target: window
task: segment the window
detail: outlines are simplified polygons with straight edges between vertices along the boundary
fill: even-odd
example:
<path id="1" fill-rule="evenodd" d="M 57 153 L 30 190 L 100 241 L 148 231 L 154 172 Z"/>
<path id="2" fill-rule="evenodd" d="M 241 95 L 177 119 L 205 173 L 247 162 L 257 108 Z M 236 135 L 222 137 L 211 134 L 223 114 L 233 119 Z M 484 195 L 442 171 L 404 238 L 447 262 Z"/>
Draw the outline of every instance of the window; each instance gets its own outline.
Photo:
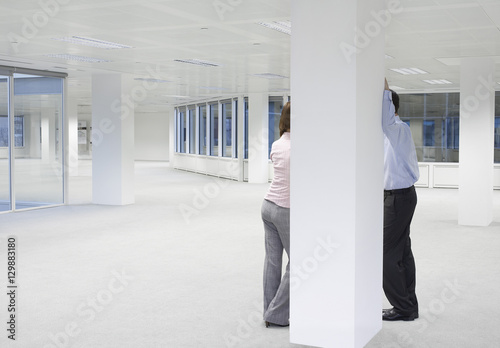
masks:
<path id="1" fill-rule="evenodd" d="M 196 140 L 196 131 L 197 127 L 196 112 L 195 108 L 193 106 L 188 109 L 189 129 L 189 153 L 191 154 L 195 154 L 196 152 L 196 144 L 195 146 Z"/>
<path id="2" fill-rule="evenodd" d="M 279 127 L 279 123 L 281 115 L 281 111 L 283 107 L 283 97 L 270 97 L 269 100 L 269 134 L 268 132 L 269 140 L 268 156 L 269 158 L 273 142 L 279 139 L 280 137 Z"/>
<path id="3" fill-rule="evenodd" d="M 222 157 L 233 157 L 233 151 L 232 147 L 233 141 L 233 116 L 232 100 L 226 101 L 221 103 L 222 109 L 222 118 L 223 116 L 222 125 L 222 141 L 223 145 L 222 150 Z M 234 121 L 236 121 L 236 117 L 234 117 Z"/>
<path id="4" fill-rule="evenodd" d="M 433 120 L 424 120 L 423 123 L 423 130 L 424 136 L 423 134 L 424 140 L 424 146 L 428 146 L 432 147 L 435 146 L 435 139 L 434 135 L 435 129 L 435 121 Z"/>
<path id="5" fill-rule="evenodd" d="M 244 105 L 244 141 L 244 159 L 248 159 L 248 141 L 249 143 L 248 136 L 248 98 L 245 98 Z"/>
<path id="6" fill-rule="evenodd" d="M 219 107 L 218 103 L 209 105 L 210 111 L 210 149 L 209 156 L 218 156 L 219 140 L 219 117 L 218 113 Z"/>
<path id="7" fill-rule="evenodd" d="M 400 95 L 400 107 L 399 114 L 402 120 L 410 125 L 417 153 L 417 157 L 419 161 L 441 162 L 458 162 L 459 128 L 459 111 L 460 97 L 459 93 L 438 93 L 434 94 L 404 94 Z"/>
<path id="8" fill-rule="evenodd" d="M 201 155 L 207 155 L 207 107 L 206 105 L 202 105 L 200 106 L 199 107 L 199 117 L 200 121 L 199 130 L 199 149 L 198 153 Z"/>
<path id="9" fill-rule="evenodd" d="M 24 116 L 15 116 L 14 121 L 14 147 L 24 147 Z M 8 147 L 8 131 L 9 133 L 8 124 L 8 116 L 0 116 L 0 147 Z"/>
<path id="10" fill-rule="evenodd" d="M 178 137 L 179 141 L 178 145 L 178 149 L 177 149 L 179 153 L 186 153 L 186 113 L 185 109 L 179 109 L 178 114 L 178 130 L 179 128 Z"/>

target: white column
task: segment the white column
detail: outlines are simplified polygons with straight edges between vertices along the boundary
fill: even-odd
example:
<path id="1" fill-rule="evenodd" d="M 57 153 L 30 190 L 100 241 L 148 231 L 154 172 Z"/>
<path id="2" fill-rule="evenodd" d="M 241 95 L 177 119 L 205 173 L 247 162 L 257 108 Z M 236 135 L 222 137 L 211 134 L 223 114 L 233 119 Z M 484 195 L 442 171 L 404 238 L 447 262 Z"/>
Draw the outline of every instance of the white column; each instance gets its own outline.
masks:
<path id="1" fill-rule="evenodd" d="M 245 101 L 244 97 L 240 96 L 237 102 L 237 150 L 238 166 L 239 170 L 238 175 L 238 181 L 243 182 L 244 180 L 244 136 L 245 126 L 244 121 L 245 105 Z"/>
<path id="2" fill-rule="evenodd" d="M 65 166 L 66 170 L 69 176 L 77 176 L 78 174 L 78 108 L 77 98 L 75 97 L 67 96 L 66 99 L 67 100 L 65 112 L 66 127 L 67 137 L 68 141 L 67 150 L 68 157 Z"/>
<path id="3" fill-rule="evenodd" d="M 134 92 L 128 79 L 121 75 L 115 74 L 92 75 L 92 142 L 93 146 L 92 165 L 92 199 L 94 204 L 124 205 L 134 203 Z"/>
<path id="4" fill-rule="evenodd" d="M 264 93 L 249 93 L 248 100 L 249 113 L 248 128 L 248 183 L 264 183 L 268 182 L 268 117 L 269 112 L 268 99 L 268 95 Z"/>
<path id="5" fill-rule="evenodd" d="M 493 179 L 494 147 L 494 75 L 495 69 L 494 62 L 489 58 L 469 58 L 462 60 L 461 67 L 460 96 L 460 141 L 459 164 L 459 208 L 458 221 L 459 225 L 488 226 L 493 220 Z"/>
<path id="6" fill-rule="evenodd" d="M 174 168 L 175 164 L 175 158 L 176 136 L 176 124 L 175 120 L 176 114 L 174 107 L 168 112 L 167 116 L 169 120 L 169 160 L 172 168 Z"/>
<path id="7" fill-rule="evenodd" d="M 46 162 L 50 162 L 54 161 L 55 157 L 55 135 L 56 131 L 55 122 L 55 109 L 50 107 L 42 107 L 41 112 L 41 154 L 42 161 Z"/>
<path id="8" fill-rule="evenodd" d="M 292 0 L 291 77 L 292 112 L 291 129 L 291 293 L 290 338 L 292 343 L 323 347 L 362 347 L 381 329 L 382 299 L 383 173 L 383 135 L 381 127 L 381 115 L 385 67 L 384 44 L 384 28 L 397 10 L 385 11 L 383 0 L 314 0 Z"/>

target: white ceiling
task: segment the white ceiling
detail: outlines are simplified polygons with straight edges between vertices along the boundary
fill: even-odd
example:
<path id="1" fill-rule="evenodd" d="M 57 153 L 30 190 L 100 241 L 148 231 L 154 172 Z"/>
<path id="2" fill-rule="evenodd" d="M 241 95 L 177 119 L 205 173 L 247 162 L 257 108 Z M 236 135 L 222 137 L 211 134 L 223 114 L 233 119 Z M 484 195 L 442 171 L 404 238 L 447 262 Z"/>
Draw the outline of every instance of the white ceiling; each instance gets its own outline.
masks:
<path id="1" fill-rule="evenodd" d="M 0 36 L 0 64 L 69 73 L 69 94 L 77 97 L 80 105 L 90 105 L 90 82 L 92 73 L 115 72 L 130 74 L 135 78 L 152 78 L 166 80 L 148 92 L 147 99 L 138 104 L 138 108 L 144 111 L 159 111 L 176 104 L 203 99 L 210 99 L 225 95 L 245 94 L 256 89 L 278 94 L 288 91 L 290 84 L 290 36 L 257 24 L 257 22 L 290 21 L 290 0 L 77 0 L 53 0 L 44 2 L 58 5 L 44 9 L 38 0 L 0 0 L 0 32 L 6 34 Z M 386 59 L 387 75 L 390 84 L 412 91 L 459 90 L 460 57 L 491 56 L 496 60 L 496 82 L 500 82 L 500 0 L 400 0 L 402 13 L 394 14 L 386 31 L 386 54 L 393 58 Z M 81 36 L 133 46 L 125 49 L 104 49 L 78 45 L 53 39 L 69 36 Z M 88 63 L 46 57 L 50 54 L 71 54 L 103 59 L 110 62 Z M 207 67 L 177 62 L 174 60 L 194 58 L 219 63 L 219 67 Z M 402 75 L 388 69 L 392 68 L 420 68 L 430 73 L 425 75 Z M 445 79 L 451 81 L 451 85 L 436 86 L 425 83 L 423 79 Z M 253 75 L 269 73 L 286 76 L 280 79 L 266 79 Z M 217 11 L 215 4 L 226 4 L 225 12 Z M 38 25 L 34 31 L 27 31 L 29 23 Z"/>

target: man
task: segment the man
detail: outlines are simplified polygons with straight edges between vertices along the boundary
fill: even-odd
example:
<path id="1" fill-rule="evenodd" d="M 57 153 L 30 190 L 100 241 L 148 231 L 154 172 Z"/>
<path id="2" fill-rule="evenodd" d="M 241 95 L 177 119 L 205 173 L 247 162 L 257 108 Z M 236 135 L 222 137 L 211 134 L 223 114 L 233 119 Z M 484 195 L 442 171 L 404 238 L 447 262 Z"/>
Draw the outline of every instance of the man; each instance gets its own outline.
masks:
<path id="1" fill-rule="evenodd" d="M 400 120 L 398 113 L 399 105 L 399 96 L 395 92 L 390 90 L 386 79 L 383 101 L 383 107 L 382 124 L 384 135 L 384 233 L 383 256 L 383 288 L 386 296 L 393 308 L 383 310 L 382 319 L 390 321 L 400 320 L 411 321 L 418 318 L 418 304 L 415 292 L 416 280 L 415 264 L 411 248 L 410 226 L 418 198 L 413 184 L 419 179 L 419 173 L 415 147 L 409 126 Z"/>

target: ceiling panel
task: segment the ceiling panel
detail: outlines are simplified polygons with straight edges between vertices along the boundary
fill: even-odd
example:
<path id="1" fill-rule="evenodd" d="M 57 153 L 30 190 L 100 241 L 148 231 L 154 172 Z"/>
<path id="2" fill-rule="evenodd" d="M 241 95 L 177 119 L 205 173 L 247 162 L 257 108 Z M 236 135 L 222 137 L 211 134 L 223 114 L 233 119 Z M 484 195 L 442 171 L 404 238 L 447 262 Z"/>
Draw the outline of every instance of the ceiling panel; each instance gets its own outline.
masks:
<path id="1" fill-rule="evenodd" d="M 190 100 L 213 98 L 221 95 L 244 94 L 250 91 L 281 91 L 290 89 L 290 35 L 260 26 L 259 22 L 290 19 L 290 0 L 255 0 L 238 2 L 197 0 L 91 0 L 72 1 L 55 9 L 54 15 L 29 38 L 23 34 L 23 25 L 44 10 L 39 0 L 19 0 L 0 3 L 0 30 L 5 33 L 16 33 L 19 43 L 10 43 L 16 36 L 0 35 L 0 65 L 20 61 L 17 65 L 65 72 L 69 73 L 72 93 L 78 93 L 82 103 L 89 103 L 91 74 L 113 72 L 131 75 L 136 78 L 159 78 L 170 81 L 158 85 L 140 106 L 151 110 L 162 105 Z M 461 57 L 478 56 L 500 56 L 500 0 L 400 0 L 401 13 L 394 13 L 386 30 L 386 53 L 394 58 L 386 60 L 386 68 L 417 67 L 429 72 L 427 78 L 444 78 L 454 82 L 453 86 L 431 86 L 422 81 L 425 77 L 412 75 L 404 76 L 388 70 L 387 75 L 391 83 L 409 90 L 421 90 L 458 89 L 460 69 L 457 65 L 446 63 L 459 61 Z M 82 36 L 129 45 L 133 48 L 107 50 L 52 40 L 63 36 Z M 57 52 L 107 59 L 108 63 L 85 63 L 46 57 Z M 176 62 L 180 58 L 195 58 L 221 63 L 219 67 L 211 68 Z M 279 74 L 287 78 L 268 80 L 252 75 L 264 73 Z M 497 70 L 496 80 L 500 82 L 500 74 Z"/>

